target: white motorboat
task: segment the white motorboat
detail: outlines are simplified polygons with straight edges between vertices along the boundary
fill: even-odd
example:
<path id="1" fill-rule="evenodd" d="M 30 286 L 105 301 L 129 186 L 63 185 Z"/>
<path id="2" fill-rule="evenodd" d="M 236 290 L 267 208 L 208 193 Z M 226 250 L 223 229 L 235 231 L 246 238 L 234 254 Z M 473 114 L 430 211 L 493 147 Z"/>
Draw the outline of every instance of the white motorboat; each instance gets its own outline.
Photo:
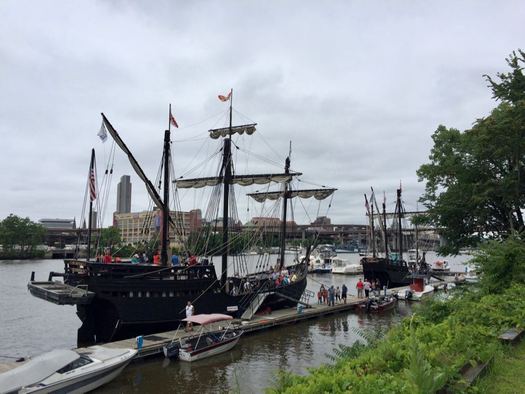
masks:
<path id="1" fill-rule="evenodd" d="M 422 291 L 418 291 L 413 288 L 402 290 L 397 293 L 397 297 L 398 299 L 414 301 L 420 301 L 424 298 L 428 297 L 434 293 L 434 286 L 430 285 L 425 285 Z"/>
<path id="2" fill-rule="evenodd" d="M 181 360 L 190 362 L 199 360 L 225 352 L 233 348 L 237 343 L 244 331 L 240 330 L 235 330 L 231 328 L 231 321 L 226 328 L 215 330 L 208 329 L 210 324 L 234 319 L 228 315 L 213 313 L 215 314 L 202 314 L 196 315 L 183 319 L 183 322 L 201 324 L 197 334 L 195 335 L 174 340 L 163 348 L 165 356 L 171 358 L 177 358 Z M 176 337 L 181 327 L 180 325 L 175 334 Z"/>
<path id="3" fill-rule="evenodd" d="M 35 357 L 15 368 L 0 374 L 0 393 L 53 393 L 57 392 L 72 393 L 84 393 L 95 389 L 109 382 L 119 375 L 138 352 L 133 349 L 114 349 L 101 346 L 95 346 L 73 350 L 61 349 L 54 350 Z"/>
<path id="4" fill-rule="evenodd" d="M 361 264 L 351 264 L 346 260 L 336 257 L 331 259 L 331 263 L 332 269 L 332 273 L 337 274 L 347 274 L 349 275 L 362 274 L 363 270 Z"/>
<path id="5" fill-rule="evenodd" d="M 323 260 L 317 259 L 312 259 L 308 267 L 308 272 L 311 273 L 316 273 L 320 274 L 327 273 L 332 273 L 332 267 L 330 263 Z"/>
<path id="6" fill-rule="evenodd" d="M 318 255 L 310 255 L 308 265 L 308 273 L 315 273 L 319 274 L 332 273 L 332 267 L 331 263 L 332 259 L 330 258 L 324 258 Z M 299 261 L 303 261 L 307 256 L 300 256 Z"/>

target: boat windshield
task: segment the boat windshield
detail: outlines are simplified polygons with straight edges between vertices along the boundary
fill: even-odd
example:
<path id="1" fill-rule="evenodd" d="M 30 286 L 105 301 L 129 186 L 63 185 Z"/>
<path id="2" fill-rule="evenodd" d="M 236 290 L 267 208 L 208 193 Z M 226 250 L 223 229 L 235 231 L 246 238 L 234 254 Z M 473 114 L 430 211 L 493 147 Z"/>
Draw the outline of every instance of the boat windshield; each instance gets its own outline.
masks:
<path id="1" fill-rule="evenodd" d="M 78 368 L 91 363 L 93 362 L 93 360 L 87 356 L 83 355 L 82 354 L 79 358 L 68 364 L 62 368 L 58 370 L 57 369 L 57 373 L 63 374 L 70 371 Z"/>

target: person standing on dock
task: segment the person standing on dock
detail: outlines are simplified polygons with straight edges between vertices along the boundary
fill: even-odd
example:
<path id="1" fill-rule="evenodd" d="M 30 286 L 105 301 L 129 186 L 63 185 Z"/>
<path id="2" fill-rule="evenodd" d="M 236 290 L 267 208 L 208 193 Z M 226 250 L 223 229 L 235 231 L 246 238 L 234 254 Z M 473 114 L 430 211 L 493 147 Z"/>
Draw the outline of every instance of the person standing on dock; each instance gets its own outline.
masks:
<path id="1" fill-rule="evenodd" d="M 363 298 L 363 291 L 364 285 L 360 277 L 356 285 L 357 293 L 358 298 Z"/>
<path id="2" fill-rule="evenodd" d="M 347 290 L 348 290 L 345 284 L 342 285 L 341 293 L 341 297 L 344 303 L 345 305 L 347 301 Z"/>
<path id="3" fill-rule="evenodd" d="M 334 306 L 335 304 L 335 290 L 333 285 L 329 287 L 328 293 L 329 301 L 328 305 L 330 306 Z"/>
<path id="4" fill-rule="evenodd" d="M 192 301 L 188 301 L 185 309 L 186 311 L 186 318 L 190 318 L 194 313 L 194 308 L 191 302 Z M 193 330 L 192 326 L 192 322 L 187 322 L 187 325 L 186 330 L 189 331 Z"/>
<path id="5" fill-rule="evenodd" d="M 341 299 L 341 291 L 338 285 L 335 290 L 335 299 L 337 303 L 340 303 Z"/>
<path id="6" fill-rule="evenodd" d="M 372 287 L 371 283 L 367 280 L 369 279 L 365 279 L 364 286 L 365 297 L 368 298 L 369 298 L 370 291 Z"/>

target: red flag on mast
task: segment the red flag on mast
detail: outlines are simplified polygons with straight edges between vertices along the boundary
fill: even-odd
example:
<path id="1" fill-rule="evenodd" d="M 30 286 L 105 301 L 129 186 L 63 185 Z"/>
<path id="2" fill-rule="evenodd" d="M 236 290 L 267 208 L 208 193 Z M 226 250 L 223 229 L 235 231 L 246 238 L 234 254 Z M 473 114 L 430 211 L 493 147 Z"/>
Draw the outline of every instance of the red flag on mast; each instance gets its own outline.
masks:
<path id="1" fill-rule="evenodd" d="M 178 124 L 175 119 L 171 112 L 171 110 L 170 108 L 169 120 L 172 125 L 177 128 L 179 127 Z"/>
<path id="2" fill-rule="evenodd" d="M 229 101 L 231 97 L 232 93 L 232 91 L 231 89 L 227 96 L 222 95 L 218 95 L 219 100 L 223 102 Z"/>

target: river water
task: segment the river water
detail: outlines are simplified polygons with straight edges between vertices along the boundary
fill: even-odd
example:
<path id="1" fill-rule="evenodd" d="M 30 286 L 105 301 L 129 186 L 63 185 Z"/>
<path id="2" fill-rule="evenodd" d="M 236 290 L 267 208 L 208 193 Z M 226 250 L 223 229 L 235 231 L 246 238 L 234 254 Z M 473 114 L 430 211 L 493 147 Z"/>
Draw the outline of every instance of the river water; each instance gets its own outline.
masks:
<path id="1" fill-rule="evenodd" d="M 222 393 L 231 391 L 245 393 L 257 393 L 274 384 L 276 373 L 283 370 L 306 375 L 308 368 L 330 362 L 329 355 L 340 345 L 350 345 L 361 338 L 360 333 L 364 330 L 388 327 L 411 313 L 410 305 L 400 302 L 394 311 L 381 315 L 362 315 L 348 312 L 276 328 L 256 334 L 243 336 L 233 351 L 194 363 L 172 362 L 160 357 L 147 360 L 140 360 L 128 366 L 121 375 L 109 384 L 99 389 L 98 393 L 126 393 L 130 392 L 151 393 L 171 392 L 184 393 Z M 32 271 L 37 271 L 36 280 L 47 280 L 48 271 L 63 271 L 62 260 L 33 260 L 29 261 L 0 261 L 0 361 L 12 361 L 13 357 L 32 356 L 57 348 L 74 348 L 76 344 L 76 333 L 80 323 L 73 306 L 58 306 L 31 296 L 26 287 Z M 355 293 L 355 285 L 359 276 L 325 275 L 309 275 L 308 288 L 316 293 L 321 284 L 339 286 L 345 283 L 351 293 Z M 448 258 L 452 270 L 463 270 L 463 264 L 470 256 Z M 356 254 L 339 255 L 351 262 L 358 262 L 360 257 Z M 438 257 L 429 253 L 426 261 L 432 261 Z"/>

